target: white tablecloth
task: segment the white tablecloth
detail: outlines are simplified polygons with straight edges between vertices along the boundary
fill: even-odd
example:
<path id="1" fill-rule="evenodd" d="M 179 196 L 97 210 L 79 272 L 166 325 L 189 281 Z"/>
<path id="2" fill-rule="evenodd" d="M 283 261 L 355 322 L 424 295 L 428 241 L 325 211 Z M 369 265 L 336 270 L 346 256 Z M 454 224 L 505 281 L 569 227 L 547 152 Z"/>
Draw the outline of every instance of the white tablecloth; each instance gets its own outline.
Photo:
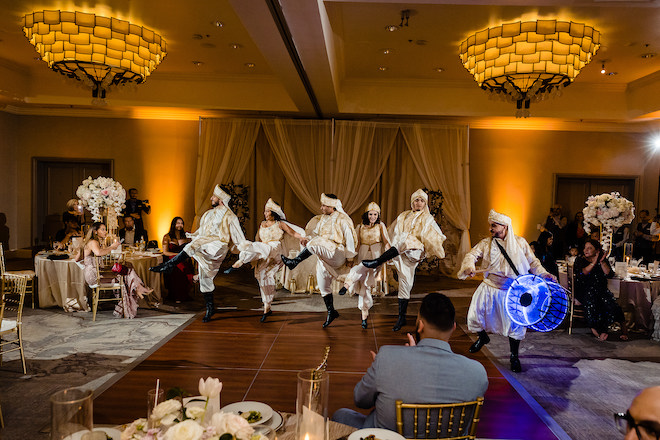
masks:
<path id="1" fill-rule="evenodd" d="M 87 288 L 83 274 L 83 269 L 71 259 L 55 260 L 48 260 L 47 255 L 39 254 L 35 256 L 35 270 L 38 282 L 39 307 L 51 307 L 58 306 L 69 312 L 76 311 L 90 311 L 87 299 Z M 147 286 L 154 289 L 153 293 L 140 302 L 140 306 L 150 306 L 161 302 L 161 274 L 150 272 L 148 268 L 162 262 L 163 258 L 161 254 L 144 254 L 127 255 L 125 260 L 133 265 L 134 269 Z"/>

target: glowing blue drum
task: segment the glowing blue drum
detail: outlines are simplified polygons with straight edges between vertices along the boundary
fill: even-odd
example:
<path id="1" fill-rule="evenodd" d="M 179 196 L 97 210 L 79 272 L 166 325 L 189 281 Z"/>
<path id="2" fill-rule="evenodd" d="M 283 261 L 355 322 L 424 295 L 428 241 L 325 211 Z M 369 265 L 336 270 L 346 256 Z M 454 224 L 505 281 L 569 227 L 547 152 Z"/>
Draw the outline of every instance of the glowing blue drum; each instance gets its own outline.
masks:
<path id="1" fill-rule="evenodd" d="M 559 326 L 567 314 L 569 301 L 564 288 L 556 283 L 531 274 L 526 274 L 517 277 L 509 288 L 506 296 L 505 305 L 508 314 L 512 321 L 520 325 L 526 326 L 541 332 L 547 332 L 553 330 Z"/>

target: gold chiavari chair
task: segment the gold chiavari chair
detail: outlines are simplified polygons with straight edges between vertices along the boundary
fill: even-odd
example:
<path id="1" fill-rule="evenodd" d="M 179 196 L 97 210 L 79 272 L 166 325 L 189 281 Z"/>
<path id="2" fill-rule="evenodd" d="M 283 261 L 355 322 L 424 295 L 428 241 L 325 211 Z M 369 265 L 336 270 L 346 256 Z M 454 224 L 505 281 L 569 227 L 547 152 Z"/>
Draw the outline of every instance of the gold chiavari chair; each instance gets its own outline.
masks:
<path id="1" fill-rule="evenodd" d="M 98 308 L 99 302 L 118 301 L 124 299 L 122 286 L 123 280 L 122 275 L 111 271 L 115 263 L 124 264 L 124 253 L 119 253 L 115 254 L 111 253 L 107 255 L 94 257 L 96 273 L 96 284 L 89 286 L 92 290 L 92 299 L 93 321 L 95 321 Z M 102 296 L 108 292 L 113 295 L 108 296 Z"/>
<path id="2" fill-rule="evenodd" d="M 573 265 L 567 265 L 567 277 L 568 289 L 570 293 L 570 303 L 569 318 L 568 335 L 572 334 L 573 326 L 573 322 L 575 318 L 584 319 L 585 317 L 584 310 L 581 305 L 576 304 L 575 293 L 575 276 L 574 269 Z"/>
<path id="3" fill-rule="evenodd" d="M 20 355 L 24 374 L 27 374 L 26 364 L 22 338 L 22 317 L 28 277 L 6 273 L 0 277 L 0 366 L 2 363 L 2 357 L 4 353 L 20 350 Z M 8 335 L 15 335 L 15 338 L 6 339 Z"/>
<path id="4" fill-rule="evenodd" d="M 399 434 L 404 435 L 404 413 L 412 412 L 412 437 L 405 437 L 411 439 L 423 438 L 428 439 L 439 439 L 452 440 L 467 439 L 474 440 L 484 398 L 479 396 L 475 401 L 446 404 L 419 404 L 405 403 L 401 400 L 396 400 L 396 408 L 397 430 Z M 419 432 L 420 415 L 424 420 L 424 432 Z"/>
<path id="5" fill-rule="evenodd" d="M 0 242 L 0 276 L 4 275 L 6 272 L 12 274 L 26 276 L 28 277 L 26 291 L 26 296 L 29 295 L 31 299 L 31 306 L 33 310 L 35 306 L 35 285 L 34 281 L 36 276 L 35 270 L 6 271 L 5 258 L 4 253 L 3 246 Z"/>

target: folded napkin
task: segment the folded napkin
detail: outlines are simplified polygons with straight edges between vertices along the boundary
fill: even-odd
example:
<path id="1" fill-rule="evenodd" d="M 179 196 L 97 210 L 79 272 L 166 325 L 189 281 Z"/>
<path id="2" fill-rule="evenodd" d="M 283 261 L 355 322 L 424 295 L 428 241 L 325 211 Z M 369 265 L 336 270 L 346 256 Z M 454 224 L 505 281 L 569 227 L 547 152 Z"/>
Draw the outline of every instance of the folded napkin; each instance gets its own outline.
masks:
<path id="1" fill-rule="evenodd" d="M 69 259 L 69 255 L 67 254 L 52 254 L 54 255 L 49 255 L 47 258 L 50 260 L 64 260 Z"/>

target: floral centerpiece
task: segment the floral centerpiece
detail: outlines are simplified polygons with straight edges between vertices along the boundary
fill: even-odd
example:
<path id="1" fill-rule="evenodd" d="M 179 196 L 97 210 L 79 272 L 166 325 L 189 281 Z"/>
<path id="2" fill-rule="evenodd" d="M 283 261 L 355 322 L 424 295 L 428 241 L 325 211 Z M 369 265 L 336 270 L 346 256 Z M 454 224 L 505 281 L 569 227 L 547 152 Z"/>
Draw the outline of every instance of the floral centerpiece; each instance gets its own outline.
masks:
<path id="1" fill-rule="evenodd" d="M 596 196 L 589 196 L 586 202 L 586 206 L 583 210 L 584 218 L 584 228 L 590 234 L 592 225 L 601 226 L 603 234 L 601 238 L 603 249 L 606 251 L 610 249 L 612 236 L 613 232 L 619 227 L 625 224 L 631 223 L 635 217 L 633 203 L 623 197 L 617 192 L 600 194 Z"/>
<path id="2" fill-rule="evenodd" d="M 84 180 L 77 190 L 76 194 L 80 201 L 83 207 L 87 208 L 92 214 L 93 220 L 97 222 L 103 220 L 102 210 L 107 209 L 109 219 L 108 224 L 114 219 L 116 222 L 116 215 L 125 208 L 126 192 L 122 185 L 111 178 L 101 176 L 93 180 L 91 176 Z M 108 229 L 113 229 L 113 225 L 107 224 Z"/>
<path id="3" fill-rule="evenodd" d="M 121 440 L 266 440 L 259 435 L 255 435 L 254 430 L 245 418 L 237 414 L 220 412 L 212 414 L 207 414 L 210 399 L 218 398 L 223 384 L 216 378 L 209 378 L 199 380 L 199 391 L 203 399 L 192 400 L 187 408 L 178 398 L 167 400 L 155 406 L 149 419 L 139 418 L 125 428 L 121 436 Z M 190 405 L 191 402 L 204 402 L 204 406 Z"/>

